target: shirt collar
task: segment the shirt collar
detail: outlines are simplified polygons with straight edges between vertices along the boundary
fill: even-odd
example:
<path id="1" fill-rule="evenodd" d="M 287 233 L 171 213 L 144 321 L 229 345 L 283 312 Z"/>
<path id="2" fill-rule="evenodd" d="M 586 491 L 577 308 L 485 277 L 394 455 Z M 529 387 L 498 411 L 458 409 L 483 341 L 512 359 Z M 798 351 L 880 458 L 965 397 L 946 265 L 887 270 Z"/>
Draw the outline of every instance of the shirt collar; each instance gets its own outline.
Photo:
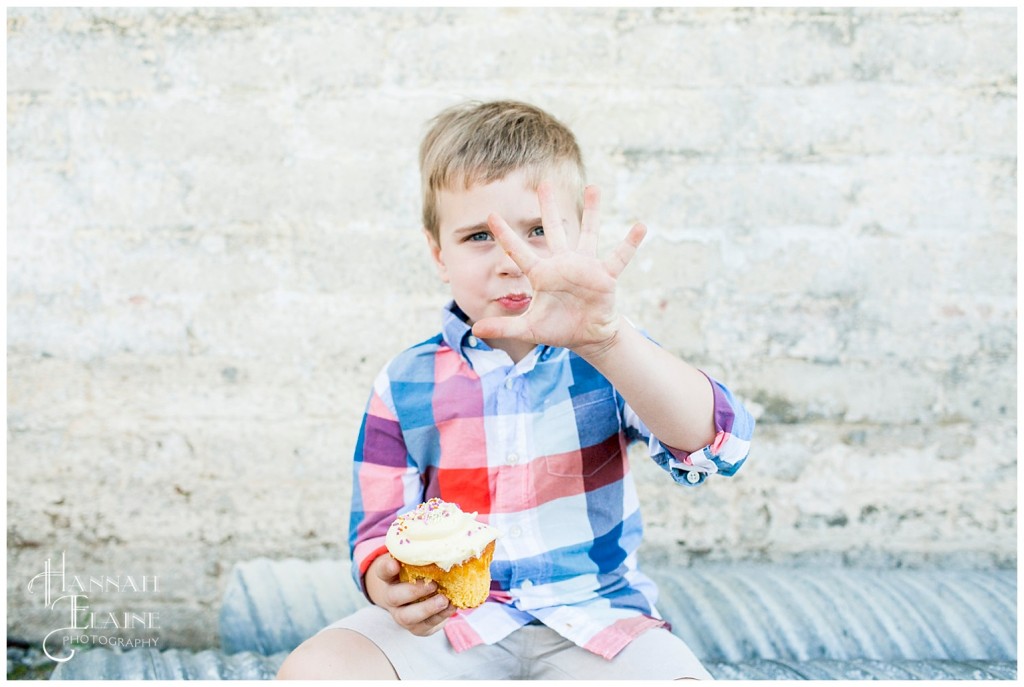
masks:
<path id="1" fill-rule="evenodd" d="M 464 346 L 489 348 L 485 343 L 472 336 L 471 327 L 468 323 L 468 317 L 453 300 L 444 307 L 442 325 L 442 337 L 445 343 L 454 350 L 462 355 Z"/>

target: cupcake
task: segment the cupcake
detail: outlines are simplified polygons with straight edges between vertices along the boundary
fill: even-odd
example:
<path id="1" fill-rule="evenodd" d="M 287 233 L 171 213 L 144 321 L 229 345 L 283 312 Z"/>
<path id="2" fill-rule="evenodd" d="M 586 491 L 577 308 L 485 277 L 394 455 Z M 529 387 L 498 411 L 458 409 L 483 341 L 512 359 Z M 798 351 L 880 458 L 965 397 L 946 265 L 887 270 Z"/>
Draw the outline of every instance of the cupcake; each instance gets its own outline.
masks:
<path id="1" fill-rule="evenodd" d="M 489 568 L 493 555 L 497 530 L 489 525 L 476 520 L 477 513 L 466 514 L 455 504 L 445 502 L 435 496 L 414 510 L 398 517 L 390 526 L 386 536 L 386 546 L 391 555 L 400 563 L 400 581 L 411 582 L 423 579 L 435 581 L 441 594 L 447 597 L 454 606 L 460 608 L 471 608 L 481 605 L 488 596 L 491 578 Z"/>

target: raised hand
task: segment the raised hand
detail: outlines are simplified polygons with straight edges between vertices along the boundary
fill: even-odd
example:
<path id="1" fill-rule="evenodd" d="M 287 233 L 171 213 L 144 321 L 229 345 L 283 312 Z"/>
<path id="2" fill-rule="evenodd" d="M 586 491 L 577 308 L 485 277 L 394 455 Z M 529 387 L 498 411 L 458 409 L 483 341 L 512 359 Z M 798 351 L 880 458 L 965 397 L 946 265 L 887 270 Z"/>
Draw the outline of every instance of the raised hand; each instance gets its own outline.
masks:
<path id="1" fill-rule="evenodd" d="M 488 215 L 488 225 L 497 241 L 529 280 L 534 293 L 529 308 L 519 316 L 483 318 L 474 324 L 472 333 L 481 338 L 511 339 L 569 348 L 584 356 L 598 353 L 615 339 L 621 322 L 615 307 L 615 294 L 617 279 L 633 257 L 646 234 L 646 228 L 640 222 L 632 226 L 624 240 L 602 259 L 597 254 L 600 195 L 597 187 L 589 186 L 584 190 L 584 209 L 579 237 L 574 246 L 563 225 L 551 185 L 545 181 L 537 189 L 545 238 L 550 255 L 541 255 L 509 227 L 505 220 L 496 214 Z"/>

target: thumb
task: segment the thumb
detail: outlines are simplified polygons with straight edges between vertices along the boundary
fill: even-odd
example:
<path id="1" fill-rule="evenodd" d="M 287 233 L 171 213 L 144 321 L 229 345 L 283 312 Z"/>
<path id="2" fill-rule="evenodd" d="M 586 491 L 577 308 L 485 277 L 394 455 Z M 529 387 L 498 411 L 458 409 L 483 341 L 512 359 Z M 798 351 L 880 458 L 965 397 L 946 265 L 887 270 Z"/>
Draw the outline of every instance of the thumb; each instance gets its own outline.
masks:
<path id="1" fill-rule="evenodd" d="M 520 316 L 513 317 L 494 317 L 484 318 L 476 322 L 472 328 L 473 336 L 484 339 L 494 338 L 501 339 L 508 339 L 531 340 L 529 328 L 524 317 Z"/>
<path id="2" fill-rule="evenodd" d="M 399 563 L 389 554 L 383 554 L 374 565 L 375 573 L 380 580 L 387 582 L 395 581 L 399 574 Z"/>

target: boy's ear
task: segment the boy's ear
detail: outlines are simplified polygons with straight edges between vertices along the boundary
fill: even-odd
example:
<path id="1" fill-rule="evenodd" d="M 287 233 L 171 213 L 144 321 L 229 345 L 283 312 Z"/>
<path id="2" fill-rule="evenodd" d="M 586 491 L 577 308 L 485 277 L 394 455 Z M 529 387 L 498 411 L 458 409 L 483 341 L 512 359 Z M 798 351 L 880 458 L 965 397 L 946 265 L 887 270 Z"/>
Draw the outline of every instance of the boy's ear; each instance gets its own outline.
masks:
<path id="1" fill-rule="evenodd" d="M 449 279 L 446 266 L 441 252 L 441 248 L 437 239 L 424 227 L 423 232 L 427 240 L 431 256 L 438 270 L 439 276 L 444 283 L 448 283 Z"/>

